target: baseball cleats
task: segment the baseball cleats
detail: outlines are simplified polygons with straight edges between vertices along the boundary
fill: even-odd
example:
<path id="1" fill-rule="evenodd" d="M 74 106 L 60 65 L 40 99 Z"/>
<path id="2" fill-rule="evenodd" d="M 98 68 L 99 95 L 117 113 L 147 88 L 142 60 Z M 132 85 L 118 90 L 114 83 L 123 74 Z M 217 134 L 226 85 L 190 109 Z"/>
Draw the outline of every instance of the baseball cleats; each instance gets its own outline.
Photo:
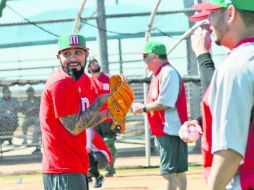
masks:
<path id="1" fill-rule="evenodd" d="M 98 188 L 102 187 L 104 181 L 104 177 L 101 175 L 95 179 L 95 181 L 94 188 Z"/>

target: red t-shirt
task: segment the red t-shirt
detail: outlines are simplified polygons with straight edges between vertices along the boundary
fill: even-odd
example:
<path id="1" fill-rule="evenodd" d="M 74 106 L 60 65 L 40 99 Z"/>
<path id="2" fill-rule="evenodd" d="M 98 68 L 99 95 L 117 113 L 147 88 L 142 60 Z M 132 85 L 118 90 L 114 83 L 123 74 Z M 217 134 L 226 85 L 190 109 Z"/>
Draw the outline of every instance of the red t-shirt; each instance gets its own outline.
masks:
<path id="1" fill-rule="evenodd" d="M 77 81 L 72 80 L 59 66 L 50 77 L 45 85 L 41 98 L 40 117 L 40 122 L 42 133 L 43 152 L 42 169 L 42 173 L 87 173 L 89 162 L 86 147 L 86 134 L 85 130 L 77 136 L 73 136 L 62 124 L 59 119 L 59 117 L 75 114 L 80 112 L 81 101 L 85 108 L 89 106 L 89 102 L 91 99 L 91 90 L 90 92 L 91 84 L 89 79 L 85 74 Z"/>
<path id="2" fill-rule="evenodd" d="M 96 88 L 98 95 L 106 94 L 110 93 L 110 89 L 109 78 L 106 74 L 102 73 L 100 73 L 99 77 L 93 76 L 91 76 L 91 78 Z M 100 110 L 101 111 L 102 111 L 107 109 L 107 105 L 105 103 L 105 106 L 104 104 Z M 108 122 L 113 120 L 111 119 L 107 119 L 105 120 L 104 121 Z"/>

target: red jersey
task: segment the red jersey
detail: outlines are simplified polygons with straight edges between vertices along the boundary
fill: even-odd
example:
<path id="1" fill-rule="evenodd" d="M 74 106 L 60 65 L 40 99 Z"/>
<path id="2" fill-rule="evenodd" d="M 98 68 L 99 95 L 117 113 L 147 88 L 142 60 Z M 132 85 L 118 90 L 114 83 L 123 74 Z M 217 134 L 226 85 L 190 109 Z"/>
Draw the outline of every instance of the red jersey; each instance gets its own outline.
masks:
<path id="1" fill-rule="evenodd" d="M 91 76 L 91 78 L 96 88 L 98 95 L 104 94 L 108 94 L 110 93 L 110 89 L 109 78 L 107 75 L 101 72 L 99 76 L 100 77 L 94 76 L 96 75 Z M 107 105 L 105 103 L 105 106 L 104 104 L 100 110 L 101 111 L 105 110 L 107 109 Z M 104 121 L 108 122 L 113 120 L 111 119 L 107 119 L 105 120 Z"/>
<path id="2" fill-rule="evenodd" d="M 177 135 L 180 127 L 184 122 L 188 120 L 187 109 L 186 96 L 185 91 L 184 84 L 180 77 L 178 73 L 169 63 L 165 63 L 154 75 L 151 81 L 150 85 L 147 99 L 147 103 L 164 100 L 160 103 L 175 109 L 156 111 L 152 111 L 147 113 L 148 119 L 150 126 L 152 135 L 158 136 L 173 135 Z M 180 88 L 174 89 L 177 85 Z M 166 81 L 171 81 L 168 83 L 164 82 Z M 166 129 L 169 128 L 169 130 Z"/>
<path id="3" fill-rule="evenodd" d="M 61 67 L 58 67 L 50 77 L 45 85 L 41 98 L 40 111 L 40 122 L 42 133 L 43 154 L 42 167 L 42 173 L 87 173 L 89 162 L 88 155 L 86 149 L 86 134 L 85 130 L 77 136 L 72 135 L 62 124 L 59 118 L 68 115 L 80 113 L 80 109 L 81 102 L 85 109 L 88 107 L 91 99 L 92 98 L 90 92 L 91 84 L 89 79 L 85 74 L 77 81 L 72 80 L 70 76 L 65 73 Z"/>
<path id="4" fill-rule="evenodd" d="M 206 91 L 203 97 L 201 105 L 202 105 L 202 127 L 204 132 L 202 136 L 202 148 L 203 162 L 205 178 L 207 182 L 207 180 L 209 176 L 212 163 L 213 159 L 212 150 L 212 116 L 208 102 L 208 98 L 210 90 L 210 86 L 209 86 Z"/>
<path id="5" fill-rule="evenodd" d="M 91 79 L 95 82 L 97 89 L 98 89 L 100 94 L 106 94 L 110 93 L 109 78 L 106 74 L 102 73 L 100 73 L 99 77 L 94 76 L 96 75 L 92 76 L 91 75 Z"/>
<path id="6" fill-rule="evenodd" d="M 206 180 L 208 179 L 213 160 L 212 147 L 214 145 L 215 141 L 213 142 L 212 136 L 213 134 L 212 128 L 217 126 L 213 126 L 213 119 L 212 114 L 209 103 L 208 102 L 208 96 L 211 96 L 211 87 L 208 87 L 208 88 L 202 100 L 202 106 L 203 110 L 202 115 L 202 125 L 203 129 L 202 144 L 202 151 L 204 160 L 205 176 Z M 252 113 L 250 121 L 249 126 L 247 142 L 246 149 L 244 157 L 244 162 L 240 165 L 238 170 L 240 177 L 240 184 L 243 190 L 247 190 L 253 188 L 254 186 L 254 151 L 253 147 L 254 143 L 254 120 L 253 113 Z M 252 43 L 254 42 L 254 38 L 250 38 L 240 42 L 236 47 L 236 48 L 242 44 L 251 42 Z M 223 61 L 227 64 L 229 64 L 226 59 Z M 232 56 L 236 56 L 239 57 L 239 53 Z M 241 56 L 243 57 L 247 57 L 250 55 L 246 54 L 248 55 Z M 252 106 L 252 112 L 254 108 Z M 245 48 L 247 47 L 249 46 L 245 46 Z M 248 64 L 250 64 L 249 61 Z M 245 51 L 248 52 L 250 51 Z"/>

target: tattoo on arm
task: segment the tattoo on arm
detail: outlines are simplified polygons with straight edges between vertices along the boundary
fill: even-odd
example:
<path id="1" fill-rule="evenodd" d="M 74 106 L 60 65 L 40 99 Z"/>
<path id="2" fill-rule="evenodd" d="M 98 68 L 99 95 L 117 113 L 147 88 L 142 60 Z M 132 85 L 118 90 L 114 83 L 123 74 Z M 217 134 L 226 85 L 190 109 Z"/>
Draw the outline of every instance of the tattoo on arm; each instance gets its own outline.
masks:
<path id="1" fill-rule="evenodd" d="M 79 134 L 86 128 L 94 127 L 100 123 L 106 118 L 109 117 L 108 111 L 99 112 L 99 110 L 104 103 L 106 102 L 107 98 L 111 96 L 111 94 L 103 94 L 105 95 L 100 95 L 92 105 L 87 109 L 83 111 L 82 111 L 78 114 L 69 115 L 64 117 L 61 117 L 60 119 L 63 125 L 68 131 L 74 135 L 78 135 Z"/>

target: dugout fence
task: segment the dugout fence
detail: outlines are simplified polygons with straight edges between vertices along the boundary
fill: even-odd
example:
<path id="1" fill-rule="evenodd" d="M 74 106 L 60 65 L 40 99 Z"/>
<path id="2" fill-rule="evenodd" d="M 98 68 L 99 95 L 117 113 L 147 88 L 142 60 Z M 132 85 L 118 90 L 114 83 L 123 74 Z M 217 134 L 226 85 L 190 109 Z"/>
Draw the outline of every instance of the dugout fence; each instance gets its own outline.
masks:
<path id="1" fill-rule="evenodd" d="M 13 97 L 17 98 L 19 104 L 25 101 L 27 88 L 31 86 L 34 88 L 36 97 L 40 97 L 45 82 L 49 75 L 59 63 L 56 61 L 55 56 L 56 51 L 55 46 L 59 35 L 68 31 L 72 26 L 74 18 L 57 11 L 46 14 L 39 14 L 31 18 L 25 18 L 24 21 L 15 23 L 0 23 L 0 35 L 3 36 L 0 41 L 0 46 L 1 50 L 0 55 L 2 58 L 0 62 L 0 91 L 5 86 L 9 86 Z M 120 2 L 117 6 L 107 10 L 106 19 L 106 29 L 96 25 L 97 16 L 93 9 L 85 8 L 85 15 L 82 15 L 80 32 L 87 37 L 87 43 L 90 49 L 90 59 L 99 57 L 98 47 L 96 34 L 98 30 L 103 30 L 107 32 L 108 57 L 109 61 L 109 74 L 121 73 L 126 76 L 135 93 L 136 101 L 143 102 L 144 96 L 144 82 L 149 83 L 149 80 L 143 78 L 144 72 L 141 57 L 138 53 L 143 49 L 146 25 L 150 15 L 150 10 L 136 8 L 133 12 L 128 11 L 134 6 L 125 7 Z M 188 105 L 189 120 L 200 115 L 200 106 L 201 94 L 198 67 L 188 38 L 178 45 L 168 56 L 170 63 L 179 71 L 185 82 Z M 188 20 L 188 15 L 193 13 L 191 7 L 194 2 L 193 0 L 184 0 L 182 9 L 177 9 L 174 5 L 170 5 L 170 9 L 164 9 L 157 12 L 151 33 L 151 38 L 162 42 L 166 44 L 167 48 L 179 39 L 184 32 L 188 30 L 191 26 Z M 24 110 L 30 106 L 21 106 L 15 110 L 17 115 L 17 125 L 15 130 L 11 131 L 8 122 L 7 116 L 3 117 L 0 127 L 1 153 L 3 156 L 12 151 L 14 155 L 16 150 L 21 149 L 32 148 L 36 145 L 33 141 L 33 131 L 34 125 L 29 127 L 26 135 L 23 134 L 22 128 L 25 118 Z M 139 143 L 145 144 L 144 131 L 144 117 L 127 114 L 127 126 L 126 133 L 119 135 L 118 140 L 122 142 Z M 212 50 L 215 62 L 223 56 L 222 52 Z M 19 14 L 18 10 L 14 9 L 10 1 L 7 8 L 11 9 L 13 13 Z M 24 136 L 26 136 L 28 140 L 27 144 L 23 144 Z M 9 144 L 9 138 L 13 139 L 13 142 Z M 13 55 L 8 59 L 6 58 L 8 54 Z M 10 110 L 7 107 L 4 111 Z M 164 0 L 164 5 L 168 5 Z"/>
<path id="2" fill-rule="evenodd" d="M 2 91 L 7 85 L 10 90 L 12 99 L 16 99 L 15 105 L 11 104 L 6 104 L 4 108 L 0 112 L 0 136 L 1 156 L 5 155 L 7 152 L 14 151 L 20 149 L 31 148 L 31 155 L 33 152 L 33 147 L 35 148 L 39 143 L 33 141 L 35 133 L 38 128 L 39 123 L 34 122 L 34 117 L 39 117 L 38 112 L 35 111 L 40 109 L 39 108 L 38 104 L 32 105 L 28 102 L 26 102 L 27 96 L 27 89 L 33 88 L 35 97 L 40 98 L 42 90 L 45 80 L 18 80 L 4 81 L 0 81 L 1 89 Z M 117 138 L 119 142 L 136 144 L 137 143 L 141 144 L 145 144 L 145 140 L 144 115 L 133 115 L 132 113 L 128 113 L 126 123 L 126 130 L 124 134 L 119 134 Z M 198 76 L 194 76 L 190 77 L 184 77 L 185 84 L 187 97 L 189 118 L 193 118 L 190 111 L 192 107 L 195 107 L 192 100 L 191 93 L 193 85 L 200 90 L 196 92 L 196 98 L 201 96 L 200 81 Z M 135 102 L 143 102 L 144 98 L 144 83 L 149 84 L 150 80 L 149 78 L 129 78 L 128 81 L 132 88 L 134 92 L 136 97 Z M 34 107 L 33 112 L 37 112 L 32 114 L 27 114 L 31 108 Z M 23 129 L 25 123 L 28 132 L 24 134 L 24 130 Z M 3 95 L 2 93 L 0 102 L 4 101 L 3 100 Z M 23 141 L 27 138 L 27 142 Z"/>

